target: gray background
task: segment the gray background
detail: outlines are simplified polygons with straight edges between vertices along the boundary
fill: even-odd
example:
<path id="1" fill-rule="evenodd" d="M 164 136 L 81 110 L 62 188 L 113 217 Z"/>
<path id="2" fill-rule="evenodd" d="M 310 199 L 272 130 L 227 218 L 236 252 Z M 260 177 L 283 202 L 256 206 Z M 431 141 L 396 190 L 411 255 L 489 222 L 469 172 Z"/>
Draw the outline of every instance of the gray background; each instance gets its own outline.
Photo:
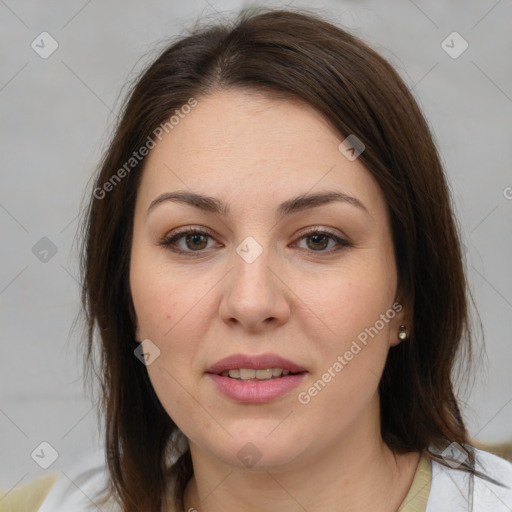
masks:
<path id="1" fill-rule="evenodd" d="M 31 458 L 31 452 L 43 441 L 49 442 L 60 455 L 48 471 L 68 468 L 99 441 L 94 410 L 82 387 L 79 331 L 70 329 L 79 309 L 78 263 L 75 239 L 82 196 L 114 124 L 123 85 L 137 73 L 151 49 L 162 47 L 162 40 L 180 33 L 200 16 L 216 17 L 229 16 L 248 3 L 210 0 L 133 2 L 86 0 L 54 2 L 0 0 L 1 52 L 0 80 L 1 158 L 0 218 L 2 235 L 0 277 L 1 324 L 0 385 L 0 487 L 7 490 L 44 472 Z M 512 193 L 512 109 L 512 1 L 367 1 L 320 1 L 313 5 L 336 23 L 347 27 L 392 61 L 414 93 L 429 120 L 449 176 L 467 252 L 470 283 L 484 327 L 487 356 L 475 377 L 474 386 L 463 396 L 470 433 L 480 441 L 507 441 L 512 439 L 512 376 L 510 369 L 512 350 L 512 241 L 511 235 Z M 49 32 L 59 45 L 53 54 L 44 60 L 30 46 L 43 30 Z M 449 56 L 440 44 L 455 30 L 470 44 L 459 58 Z M 58 250 L 41 261 L 32 250 L 42 237 L 47 237 Z M 454 51 L 461 48 L 460 41 L 447 39 Z M 306 2 L 294 1 L 291 5 L 307 7 Z M 276 6 L 284 3 L 264 2 Z"/>

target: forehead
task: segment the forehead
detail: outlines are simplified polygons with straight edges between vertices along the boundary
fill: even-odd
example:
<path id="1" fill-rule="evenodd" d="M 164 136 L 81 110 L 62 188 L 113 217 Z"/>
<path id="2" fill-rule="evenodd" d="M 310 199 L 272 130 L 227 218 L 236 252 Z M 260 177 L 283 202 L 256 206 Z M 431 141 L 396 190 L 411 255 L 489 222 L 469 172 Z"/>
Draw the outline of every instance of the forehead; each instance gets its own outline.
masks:
<path id="1" fill-rule="evenodd" d="M 308 191 L 332 189 L 356 196 L 376 208 L 385 208 L 384 199 L 374 178 L 359 160 L 350 161 L 338 150 L 343 138 L 318 111 L 303 101 L 278 98 L 248 91 L 230 89 L 197 98 L 197 105 L 181 118 L 157 143 L 146 159 L 144 173 L 139 193 L 146 202 L 151 201 L 155 195 L 170 190 L 187 188 L 195 192 L 213 195 L 236 202 L 237 198 L 271 204 Z"/>
<path id="2" fill-rule="evenodd" d="M 170 142 L 182 157 L 192 156 L 198 159 L 206 155 L 210 158 L 223 159 L 232 159 L 237 158 L 242 161 L 271 158 L 297 159 L 308 154 L 312 158 L 319 158 L 311 151 L 301 146 L 302 141 L 310 141 L 319 150 L 318 144 L 322 141 L 324 145 L 335 144 L 339 136 L 322 115 L 306 103 L 298 99 L 281 99 L 259 93 L 237 89 L 221 90 L 213 95 L 197 98 L 197 105 L 169 134 L 174 140 Z"/>

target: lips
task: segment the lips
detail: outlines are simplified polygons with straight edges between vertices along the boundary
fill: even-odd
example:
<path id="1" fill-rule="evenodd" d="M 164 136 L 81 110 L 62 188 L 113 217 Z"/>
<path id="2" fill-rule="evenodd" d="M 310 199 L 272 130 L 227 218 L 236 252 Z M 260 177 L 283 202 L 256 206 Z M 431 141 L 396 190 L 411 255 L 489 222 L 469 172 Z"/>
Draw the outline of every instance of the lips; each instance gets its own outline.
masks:
<path id="1" fill-rule="evenodd" d="M 249 355 L 245 354 L 235 354 L 218 361 L 206 370 L 207 373 L 219 375 L 223 372 L 231 370 L 250 369 L 256 370 L 279 369 L 285 370 L 290 373 L 299 373 L 306 372 L 305 368 L 291 361 L 274 354 Z"/>
<path id="2" fill-rule="evenodd" d="M 307 370 L 298 364 L 274 354 L 267 353 L 258 355 L 236 354 L 220 360 L 207 369 L 206 375 L 214 384 L 217 390 L 229 399 L 240 404 L 264 404 L 278 399 L 287 395 L 303 381 L 307 374 Z M 271 370 L 272 376 L 268 375 Z"/>

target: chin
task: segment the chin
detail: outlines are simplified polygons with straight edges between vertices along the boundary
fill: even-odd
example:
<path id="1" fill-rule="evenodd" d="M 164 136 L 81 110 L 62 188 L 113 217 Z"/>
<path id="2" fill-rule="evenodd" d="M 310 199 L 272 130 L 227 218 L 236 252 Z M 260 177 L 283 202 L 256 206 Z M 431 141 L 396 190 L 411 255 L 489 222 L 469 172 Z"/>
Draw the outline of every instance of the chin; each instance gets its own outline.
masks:
<path id="1" fill-rule="evenodd" d="M 253 436 L 246 432 L 244 435 L 235 435 L 228 442 L 211 448 L 214 455 L 228 464 L 241 469 L 266 470 L 284 466 L 294 461 L 302 452 L 297 449 L 304 444 L 289 437 L 281 437 L 277 436 L 271 440 L 272 435 L 268 436 L 269 430 L 265 428 L 265 433 L 253 432 Z"/>

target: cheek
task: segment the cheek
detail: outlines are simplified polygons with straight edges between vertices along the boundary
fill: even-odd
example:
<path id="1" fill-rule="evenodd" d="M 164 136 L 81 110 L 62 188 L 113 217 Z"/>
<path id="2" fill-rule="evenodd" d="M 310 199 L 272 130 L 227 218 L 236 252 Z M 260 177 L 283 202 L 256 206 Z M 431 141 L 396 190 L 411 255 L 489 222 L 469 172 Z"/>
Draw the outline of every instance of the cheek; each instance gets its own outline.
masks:
<path id="1" fill-rule="evenodd" d="M 317 282 L 308 287 L 308 291 L 302 293 L 302 298 L 304 303 L 316 317 L 321 329 L 326 334 L 325 341 L 330 340 L 328 345 L 338 349 L 342 349 L 353 340 L 370 328 L 378 321 L 378 330 L 385 334 L 389 329 L 389 323 L 381 324 L 380 317 L 390 309 L 394 302 L 395 284 L 392 270 L 388 268 L 384 269 L 377 265 L 354 265 L 340 273 L 324 276 L 322 280 L 322 286 L 320 291 Z"/>
<path id="2" fill-rule="evenodd" d="M 200 308 L 192 308 L 197 301 L 194 294 L 186 295 L 181 294 L 178 301 L 165 289 L 148 287 L 145 293 L 140 295 L 137 312 L 139 319 L 141 334 L 155 343 L 160 351 L 158 357 L 146 368 L 153 388 L 159 400 L 169 416 L 183 432 L 189 432 L 196 428 L 206 428 L 205 422 L 206 418 L 196 406 L 197 402 L 191 398 L 195 393 L 197 375 L 194 363 L 198 354 L 202 329 L 195 315 L 201 314 Z"/>
<path id="3" fill-rule="evenodd" d="M 172 375 L 183 374 L 188 380 L 192 371 L 197 370 L 194 366 L 197 356 L 200 352 L 200 340 L 204 337 L 208 325 L 207 318 L 206 303 L 197 292 L 190 291 L 178 294 L 173 283 L 169 283 L 163 280 L 157 280 L 147 279 L 145 288 L 139 293 L 133 293 L 135 309 L 137 314 L 138 332 L 141 340 L 148 338 L 159 348 L 160 354 L 156 368 L 161 367 L 164 377 L 170 379 L 169 375 L 165 375 L 166 370 Z M 155 374 L 150 371 L 150 377 Z"/>
<path id="4" fill-rule="evenodd" d="M 204 300 L 205 290 L 202 285 L 195 285 L 193 281 L 182 273 L 162 269 L 159 265 L 149 260 L 145 261 L 136 254 L 132 260 L 130 282 L 133 301 L 137 317 L 139 340 L 148 339 L 156 345 L 160 351 L 158 356 L 147 368 L 148 374 L 155 392 L 167 413 L 180 429 L 187 432 L 195 428 L 205 428 L 205 415 L 195 410 L 195 401 L 190 398 L 194 392 L 197 375 L 196 360 L 200 350 L 199 346 L 208 325 L 207 301 Z"/>
<path id="5" fill-rule="evenodd" d="M 313 286 L 304 301 L 315 315 L 307 327 L 310 338 L 316 340 L 315 349 L 319 355 L 318 364 L 315 368 L 315 380 L 312 388 L 302 389 L 308 395 L 305 399 L 316 403 L 313 408 L 318 408 L 318 414 L 325 414 L 326 406 L 330 416 L 334 409 L 346 416 L 348 408 L 362 407 L 375 392 L 385 363 L 389 347 L 389 334 L 391 323 L 396 314 L 393 308 L 395 285 L 393 268 L 385 264 L 385 258 L 366 259 L 361 254 L 358 262 L 345 268 L 342 275 L 338 274 L 330 279 L 323 279 L 322 293 L 318 294 L 318 287 Z"/>
<path id="6" fill-rule="evenodd" d="M 139 255 L 135 251 L 130 273 L 130 286 L 139 329 L 141 336 L 165 344 L 178 330 L 182 336 L 184 329 L 190 328 L 191 318 L 197 318 L 200 313 L 198 307 L 205 292 L 203 288 L 185 275 L 174 269 L 167 268 L 150 258 Z"/>
<path id="7" fill-rule="evenodd" d="M 147 369 L 152 386 L 159 400 L 167 414 L 182 432 L 186 432 L 188 438 L 195 438 L 206 429 L 211 428 L 210 417 L 204 413 L 204 409 L 194 392 L 194 379 L 188 369 L 186 358 L 181 362 L 179 357 L 174 356 L 173 346 L 165 346 L 160 355 Z"/>
<path id="8" fill-rule="evenodd" d="M 329 327 L 331 331 L 328 336 L 317 338 L 315 349 L 319 357 L 311 379 L 298 390 L 297 400 L 304 415 L 313 423 L 322 425 L 326 436 L 334 435 L 349 428 L 374 402 L 380 378 L 387 358 L 390 320 L 394 311 L 390 309 L 389 295 L 361 283 L 356 286 L 350 283 L 328 291 L 337 302 L 331 303 Z M 387 320 L 382 320 L 381 314 Z"/>

